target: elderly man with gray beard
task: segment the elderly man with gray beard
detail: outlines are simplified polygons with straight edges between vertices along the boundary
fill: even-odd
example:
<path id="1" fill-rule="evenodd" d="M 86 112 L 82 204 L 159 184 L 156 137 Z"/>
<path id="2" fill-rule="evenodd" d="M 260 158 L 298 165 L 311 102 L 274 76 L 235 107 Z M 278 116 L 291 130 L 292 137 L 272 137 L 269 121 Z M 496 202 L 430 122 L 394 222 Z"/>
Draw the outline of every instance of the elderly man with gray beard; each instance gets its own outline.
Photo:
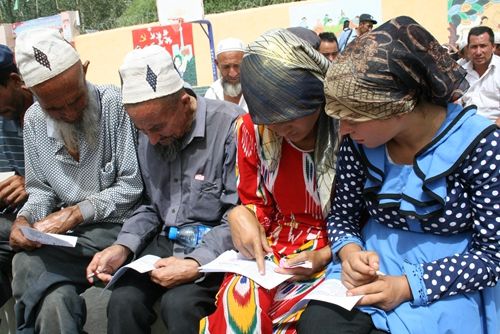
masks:
<path id="1" fill-rule="evenodd" d="M 12 289 L 15 300 L 17 333 L 82 333 L 86 316 L 85 301 L 78 295 L 90 287 L 85 276 L 85 268 L 95 253 L 105 248 L 114 242 L 124 220 L 131 215 L 142 193 L 143 186 L 136 154 L 136 132 L 122 105 L 119 89 L 111 86 L 95 86 L 85 80 L 85 72 L 79 57 L 73 47 L 65 41 L 57 30 L 41 29 L 20 34 L 16 41 L 16 57 L 20 72 L 27 86 L 36 98 L 36 102 L 27 110 L 24 120 L 24 137 L 26 176 L 26 188 L 30 196 L 20 211 L 13 225 L 10 236 L 10 245 L 20 252 L 14 256 L 12 267 L 13 277 Z M 27 239 L 22 230 L 23 227 L 30 227 L 42 232 L 64 234 L 79 237 L 75 248 L 49 246 Z"/>
<path id="2" fill-rule="evenodd" d="M 215 81 L 207 90 L 204 97 L 209 99 L 213 99 L 231 102 L 236 104 L 248 112 L 248 108 L 242 92 L 240 80 L 240 64 L 243 58 L 245 47 L 244 43 L 240 40 L 235 38 L 228 38 L 220 41 L 217 47 L 216 54 L 216 64 L 220 72 L 221 78 Z"/>
<path id="3" fill-rule="evenodd" d="M 139 131 L 138 157 L 149 201 L 137 209 L 132 217 L 126 221 L 114 245 L 96 254 L 86 270 L 88 275 L 96 274 L 101 281 L 109 281 L 113 273 L 132 256 L 156 255 L 161 258 L 150 273 L 141 274 L 130 269 L 115 283 L 108 307 L 108 333 L 150 333 L 150 327 L 156 317 L 153 305 L 159 299 L 161 303 L 161 315 L 169 334 L 197 334 L 200 319 L 215 310 L 215 295 L 222 280 L 221 273 L 212 273 L 201 277 L 198 267 L 211 261 L 223 252 L 233 247 L 227 222 L 226 213 L 237 203 L 235 163 L 236 159 L 235 125 L 239 115 L 245 112 L 232 103 L 206 99 L 183 87 L 184 83 L 174 68 L 171 57 L 166 50 L 159 46 L 151 46 L 131 51 L 126 57 L 120 69 L 124 107 Z M 171 232 L 186 226 L 193 228 L 200 225 L 212 228 L 194 250 L 171 240 Z"/>

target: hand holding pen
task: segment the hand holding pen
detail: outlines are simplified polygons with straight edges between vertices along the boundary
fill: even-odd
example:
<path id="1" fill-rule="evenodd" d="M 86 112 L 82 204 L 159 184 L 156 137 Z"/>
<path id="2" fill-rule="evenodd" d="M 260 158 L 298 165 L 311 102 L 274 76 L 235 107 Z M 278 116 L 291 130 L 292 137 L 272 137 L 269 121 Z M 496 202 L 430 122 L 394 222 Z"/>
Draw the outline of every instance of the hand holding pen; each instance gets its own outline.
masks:
<path id="1" fill-rule="evenodd" d="M 98 279 L 104 282 L 108 282 L 112 279 L 112 274 L 121 266 L 124 264 L 128 257 L 131 252 L 127 247 L 120 245 L 113 245 L 95 254 L 92 260 L 87 267 L 86 272 L 87 279 L 91 285 Z"/>

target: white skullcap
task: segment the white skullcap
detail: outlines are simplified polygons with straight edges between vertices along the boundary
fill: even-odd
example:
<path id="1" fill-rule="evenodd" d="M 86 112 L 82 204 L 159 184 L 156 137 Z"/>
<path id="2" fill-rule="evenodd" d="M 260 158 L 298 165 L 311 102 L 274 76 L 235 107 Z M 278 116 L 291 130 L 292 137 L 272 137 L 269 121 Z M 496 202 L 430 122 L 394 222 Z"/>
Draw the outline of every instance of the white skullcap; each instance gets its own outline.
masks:
<path id="1" fill-rule="evenodd" d="M 39 29 L 24 31 L 16 38 L 15 53 L 17 65 L 25 83 L 29 87 L 33 87 L 54 77 L 68 69 L 80 60 L 79 56 L 74 47 L 62 37 L 57 29 Z"/>
<path id="2" fill-rule="evenodd" d="M 153 45 L 140 49 L 135 49 L 127 54 L 119 70 L 122 82 L 122 100 L 124 104 L 131 104 L 150 100 L 166 96 L 174 93 L 180 90 L 183 86 L 184 82 L 175 68 L 170 54 L 163 48 L 157 45 Z"/>
<path id="3" fill-rule="evenodd" d="M 243 52 L 245 51 L 245 47 L 244 43 L 240 40 L 235 38 L 228 38 L 220 41 L 218 44 L 216 52 L 217 57 L 220 53 L 232 51 L 239 51 Z"/>
<path id="4" fill-rule="evenodd" d="M 494 32 L 494 44 L 500 44 L 500 33 L 499 31 L 495 31 L 497 32 Z"/>

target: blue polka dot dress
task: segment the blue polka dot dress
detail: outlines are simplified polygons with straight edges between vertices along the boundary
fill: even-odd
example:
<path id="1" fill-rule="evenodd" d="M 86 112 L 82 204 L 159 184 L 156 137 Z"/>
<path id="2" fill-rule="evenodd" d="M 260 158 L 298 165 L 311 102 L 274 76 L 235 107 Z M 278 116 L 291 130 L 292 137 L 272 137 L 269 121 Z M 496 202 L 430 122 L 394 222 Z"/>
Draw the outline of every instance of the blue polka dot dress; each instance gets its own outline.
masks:
<path id="1" fill-rule="evenodd" d="M 347 243 L 356 243 L 379 254 L 381 271 L 388 275 L 406 275 L 414 299 L 388 312 L 372 307 L 361 307 L 363 311 L 370 313 L 377 328 L 393 333 L 500 333 L 499 323 L 496 319 L 497 306 L 495 302 L 496 284 L 500 276 L 500 132 L 491 122 L 475 114 L 475 109 L 449 105 L 447 118 L 435 138 L 416 155 L 413 165 L 400 165 L 392 163 L 384 146 L 371 149 L 358 145 L 349 139 L 345 139 L 339 153 L 337 170 L 336 193 L 327 225 L 333 253 L 337 253 Z M 330 277 L 340 278 L 340 264 L 334 261 L 330 269 Z M 362 210 L 367 210 L 370 218 L 362 230 L 359 225 Z"/>

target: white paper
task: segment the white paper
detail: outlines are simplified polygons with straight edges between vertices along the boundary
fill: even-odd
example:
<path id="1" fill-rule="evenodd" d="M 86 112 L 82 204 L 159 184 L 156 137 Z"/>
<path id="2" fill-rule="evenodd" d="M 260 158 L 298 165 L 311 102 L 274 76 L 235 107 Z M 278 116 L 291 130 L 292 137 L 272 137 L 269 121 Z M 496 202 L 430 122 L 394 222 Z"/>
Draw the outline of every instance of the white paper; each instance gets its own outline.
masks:
<path id="1" fill-rule="evenodd" d="M 313 290 L 308 294 L 288 311 L 288 315 L 300 309 L 306 305 L 310 300 L 316 300 L 325 302 L 337 305 L 345 309 L 350 311 L 363 296 L 362 295 L 354 296 L 346 296 L 347 290 L 339 279 L 327 279 L 322 282 Z"/>
<path id="2" fill-rule="evenodd" d="M 15 172 L 14 171 L 10 171 L 8 172 L 0 172 L 0 182 L 1 182 L 5 180 L 14 175 L 15 175 Z"/>
<path id="3" fill-rule="evenodd" d="M 30 227 L 23 226 L 20 228 L 25 237 L 29 240 L 41 243 L 41 244 L 48 245 L 68 247 L 75 247 L 78 239 L 76 236 L 70 236 L 66 235 L 49 233 L 45 233 Z"/>
<path id="4" fill-rule="evenodd" d="M 200 267 L 200 272 L 233 272 L 248 277 L 261 286 L 266 289 L 272 289 L 293 276 L 277 273 L 273 270 L 278 267 L 275 263 L 267 260 L 265 262 L 265 275 L 261 275 L 258 270 L 257 264 L 255 260 L 248 260 L 234 250 L 230 250 L 225 252 L 213 261 Z"/>
<path id="5" fill-rule="evenodd" d="M 155 268 L 154 264 L 162 258 L 154 255 L 146 255 L 122 267 L 116 271 L 112 278 L 105 287 L 104 289 L 108 289 L 111 286 L 130 268 L 140 273 L 143 273 L 151 271 Z"/>

